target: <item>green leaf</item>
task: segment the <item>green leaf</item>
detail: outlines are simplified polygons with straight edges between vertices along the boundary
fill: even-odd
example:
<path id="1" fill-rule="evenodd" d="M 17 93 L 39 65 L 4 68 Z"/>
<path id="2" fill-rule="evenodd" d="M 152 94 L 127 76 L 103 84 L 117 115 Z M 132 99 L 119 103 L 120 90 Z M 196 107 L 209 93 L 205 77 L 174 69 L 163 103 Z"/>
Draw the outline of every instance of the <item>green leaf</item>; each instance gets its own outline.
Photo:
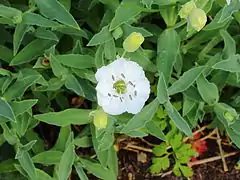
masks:
<path id="1" fill-rule="evenodd" d="M 132 2 L 124 0 L 118 7 L 115 12 L 115 15 L 111 22 L 110 27 L 110 29 L 111 31 L 115 29 L 124 23 L 140 14 L 142 10 L 142 8 L 138 1 L 132 1 Z"/>
<path id="2" fill-rule="evenodd" d="M 134 115 L 132 119 L 130 119 L 126 125 L 122 130 L 121 133 L 128 133 L 132 131 L 137 130 L 144 127 L 145 126 L 147 122 L 151 121 L 159 106 L 159 103 L 157 99 L 155 99 L 149 104 L 144 107 L 138 114 Z"/>
<path id="3" fill-rule="evenodd" d="M 39 169 L 34 169 L 36 170 L 37 180 L 55 180 L 53 178 L 43 171 Z"/>
<path id="4" fill-rule="evenodd" d="M 51 52 L 50 57 L 50 64 L 53 72 L 56 77 L 61 78 L 65 78 L 68 72 L 68 69 L 62 66 L 59 59 L 54 55 Z"/>
<path id="5" fill-rule="evenodd" d="M 60 132 L 58 136 L 58 137 L 57 141 L 52 149 L 52 150 L 63 151 L 65 150 L 66 144 L 69 136 L 71 132 L 71 125 L 67 125 L 69 126 L 61 127 Z"/>
<path id="6" fill-rule="evenodd" d="M 94 46 L 98 45 L 103 44 L 109 41 L 113 38 L 109 30 L 109 28 L 110 27 L 106 26 L 102 28 L 101 31 L 93 36 L 87 45 L 88 46 Z"/>
<path id="7" fill-rule="evenodd" d="M 161 155 L 167 154 L 167 144 L 165 143 L 161 143 L 161 144 L 157 146 L 152 149 L 154 155 L 159 156 L 163 156 Z"/>
<path id="8" fill-rule="evenodd" d="M 11 129 L 9 129 L 9 127 L 5 124 L 7 123 L 2 123 L 1 121 L 1 124 L 0 124 L 3 130 L 3 135 L 5 139 L 9 144 L 14 145 L 19 142 L 18 136 L 17 136 L 16 132 Z"/>
<path id="9" fill-rule="evenodd" d="M 25 24 L 24 23 L 21 23 L 17 24 L 17 25 L 14 32 L 13 41 L 13 52 L 14 56 L 16 55 L 18 51 L 22 41 L 24 37 L 24 36 L 28 30 L 29 27 Z"/>
<path id="10" fill-rule="evenodd" d="M 106 59 L 108 59 L 112 61 L 116 59 L 116 48 L 114 39 L 112 37 L 112 39 L 104 44 L 104 51 Z"/>
<path id="11" fill-rule="evenodd" d="M 168 96 L 167 87 L 163 73 L 161 73 L 159 77 L 159 79 L 157 89 L 157 97 L 159 101 L 160 104 L 162 104 L 168 101 L 169 97 Z"/>
<path id="12" fill-rule="evenodd" d="M 131 25 L 126 23 L 122 25 L 121 28 L 123 29 L 124 33 L 123 35 L 124 37 L 125 38 L 131 34 L 131 33 L 136 32 L 143 34 L 141 35 L 145 37 L 149 37 L 153 36 L 153 34 L 145 29 L 144 28 L 131 26 Z"/>
<path id="13" fill-rule="evenodd" d="M 183 116 L 186 116 L 192 109 L 196 103 L 196 102 L 192 100 L 186 96 L 184 96 L 183 107 Z"/>
<path id="14" fill-rule="evenodd" d="M 88 35 L 87 34 L 84 30 L 80 29 L 78 29 L 70 28 L 66 26 L 62 26 L 55 29 L 55 30 L 64 34 L 70 35 L 72 36 L 83 37 L 87 39 L 88 39 Z"/>
<path id="15" fill-rule="evenodd" d="M 92 145 L 92 141 L 90 137 L 86 136 L 79 138 L 75 138 L 74 142 L 76 146 L 86 148 L 87 147 L 91 147 Z"/>
<path id="16" fill-rule="evenodd" d="M 74 166 L 80 179 L 81 180 L 89 180 L 82 167 L 80 163 L 75 163 Z"/>
<path id="17" fill-rule="evenodd" d="M 0 45 L 0 59 L 8 63 L 12 60 L 13 56 L 13 52 L 11 50 L 4 46 Z"/>
<path id="18" fill-rule="evenodd" d="M 25 171 L 31 179 L 37 179 L 36 172 L 33 162 L 28 152 L 26 151 L 20 150 L 21 152 L 21 156 L 18 157 L 18 160 L 21 166 Z"/>
<path id="19" fill-rule="evenodd" d="M 239 148 L 240 148 L 240 138 L 239 134 L 234 131 L 230 128 L 227 128 L 226 126 L 226 130 L 233 143 Z"/>
<path id="20" fill-rule="evenodd" d="M 180 165 L 179 167 L 181 171 L 185 177 L 189 177 L 193 176 L 193 171 L 190 167 L 186 166 L 184 166 Z"/>
<path id="21" fill-rule="evenodd" d="M 50 40 L 58 42 L 59 40 L 55 33 L 54 33 L 51 31 L 44 28 L 38 28 L 35 32 L 35 36 L 38 38 L 43 39 Z"/>
<path id="22" fill-rule="evenodd" d="M 11 102 L 11 106 L 14 112 L 16 117 L 19 115 L 24 113 L 31 109 L 38 101 L 37 99 L 28 99 L 30 100 L 16 101 Z"/>
<path id="23" fill-rule="evenodd" d="M 62 55 L 56 55 L 56 57 L 59 61 L 62 64 L 68 67 L 70 67 L 78 69 L 82 69 L 91 68 L 95 66 L 94 63 L 94 59 L 93 57 L 88 55 L 72 54 L 66 54 Z"/>
<path id="24" fill-rule="evenodd" d="M 215 103 L 218 102 L 219 98 L 218 88 L 217 87 L 214 83 L 210 83 L 203 75 L 199 75 L 201 76 L 197 79 L 197 86 L 200 94 L 203 100 L 209 104 L 210 105 Z"/>
<path id="25" fill-rule="evenodd" d="M 233 13 L 239 11 L 240 7 L 240 2 L 238 1 L 230 1 L 232 2 L 228 5 L 226 4 L 223 8 L 220 19 L 219 18 L 219 22 L 223 22 L 224 21 L 230 17 L 231 17 Z"/>
<path id="26" fill-rule="evenodd" d="M 236 72 L 240 72 L 240 55 L 233 55 L 228 58 L 229 59 L 223 60 L 221 61 L 216 63 L 212 68 L 217 69 L 219 69 L 225 71 L 232 72 L 232 73 Z"/>
<path id="27" fill-rule="evenodd" d="M 38 56 L 43 54 L 45 50 L 50 48 L 50 47 L 56 43 L 56 41 L 47 40 L 41 39 L 36 39 L 34 40 L 26 46 L 15 56 L 14 57 L 11 62 L 10 65 L 14 66 L 23 64 L 31 61 L 37 57 Z"/>
<path id="28" fill-rule="evenodd" d="M 63 5 L 56 0 L 50 0 L 52 1 L 46 0 L 35 0 L 36 3 L 40 10 L 40 13 L 52 20 L 56 20 L 64 24 L 77 29 L 80 29 L 77 23 L 74 19 L 72 15 L 67 11 Z"/>
<path id="29" fill-rule="evenodd" d="M 43 17 L 43 16 L 40 15 L 35 13 L 28 12 L 23 14 L 23 23 L 27 25 L 34 25 L 42 27 L 51 28 L 56 27 L 61 25 L 57 23 L 48 19 Z"/>
<path id="30" fill-rule="evenodd" d="M 188 89 L 200 75 L 204 69 L 204 67 L 202 66 L 198 67 L 195 67 L 187 71 L 175 82 L 168 88 L 168 91 L 169 95 L 173 95 L 177 93 L 182 92 Z"/>
<path id="31" fill-rule="evenodd" d="M 180 38 L 176 31 L 172 29 L 168 29 L 161 33 L 160 35 L 157 42 L 157 51 L 158 55 L 157 56 L 157 63 L 158 71 L 163 73 L 164 76 L 167 85 L 170 79 L 173 67 L 177 59 L 177 56 L 180 50 Z"/>
<path id="32" fill-rule="evenodd" d="M 236 45 L 235 41 L 231 36 L 226 30 L 220 30 L 220 33 L 224 40 L 224 44 L 223 55 L 226 59 L 227 58 L 233 55 L 235 55 L 236 51 Z"/>
<path id="33" fill-rule="evenodd" d="M 80 96 L 84 96 L 84 94 L 83 90 L 76 77 L 72 75 L 68 75 L 65 81 L 65 85 L 67 89 L 71 90 L 76 93 L 76 94 Z"/>
<path id="34" fill-rule="evenodd" d="M 18 22 L 21 20 L 22 12 L 19 10 L 15 8 L 4 6 L 5 5 L 0 5 L 0 16 L 8 18 L 15 20 L 20 19 L 16 22 L 20 23 Z"/>
<path id="35" fill-rule="evenodd" d="M 91 117 L 89 116 L 90 110 L 76 109 L 66 109 L 66 110 L 58 112 L 51 112 L 34 116 L 34 118 L 40 121 L 50 124 L 58 126 L 66 126 L 72 124 L 78 125 L 87 124 L 91 122 Z"/>
<path id="36" fill-rule="evenodd" d="M 80 162 L 83 166 L 83 168 L 87 170 L 97 177 L 101 179 L 108 180 L 116 180 L 117 178 L 113 172 L 113 171 L 109 169 L 104 167 L 97 163 L 86 159 L 80 158 L 79 157 L 80 161 Z"/>
<path id="37" fill-rule="evenodd" d="M 104 47 L 105 46 L 101 45 L 97 48 L 97 50 L 95 54 L 95 62 L 96 68 L 100 68 L 105 65 L 104 58 Z"/>
<path id="38" fill-rule="evenodd" d="M 151 121 L 147 123 L 145 127 L 149 134 L 150 134 L 162 140 L 166 140 L 165 136 L 161 129 L 152 121 Z"/>
<path id="39" fill-rule="evenodd" d="M 67 145 L 65 150 L 61 158 L 61 160 L 57 168 L 57 172 L 56 173 L 58 177 L 59 180 L 66 180 L 68 179 L 70 174 L 71 174 L 72 168 L 73 162 L 74 164 L 75 154 L 75 148 L 73 140 L 73 133 L 71 133 L 69 137 L 68 141 L 70 141 L 68 145 Z"/>
<path id="40" fill-rule="evenodd" d="M 116 178 L 118 175 L 118 169 L 119 171 L 118 162 L 118 158 L 117 153 L 113 145 L 109 150 L 109 153 L 108 166 L 113 172 L 115 175 Z"/>
<path id="41" fill-rule="evenodd" d="M 178 134 L 174 135 L 174 136 L 171 140 L 170 138 L 170 143 L 174 151 L 175 151 L 179 148 L 180 148 L 183 143 L 183 138 L 182 134 Z"/>
<path id="42" fill-rule="evenodd" d="M 173 121 L 180 131 L 183 131 L 187 136 L 192 137 L 192 132 L 188 124 L 182 117 L 179 113 L 172 105 L 170 102 L 168 102 L 165 104 L 164 105 L 168 114 L 172 121 Z"/>
<path id="43" fill-rule="evenodd" d="M 17 80 L 14 84 L 10 86 L 4 94 L 4 97 L 9 100 L 16 99 L 14 98 L 22 97 L 25 91 L 38 80 L 42 77 L 38 75 L 29 75 L 31 76 L 19 77 Z"/>
<path id="44" fill-rule="evenodd" d="M 63 154 L 64 153 L 60 151 L 48 150 L 50 151 L 45 151 L 36 155 L 33 157 L 32 158 L 33 162 L 35 163 L 39 163 L 45 165 L 59 164 L 60 161 Z"/>
<path id="45" fill-rule="evenodd" d="M 6 100 L 2 98 L 0 98 L 0 116 L 4 117 L 12 121 L 16 121 L 15 115 L 13 110 Z"/>

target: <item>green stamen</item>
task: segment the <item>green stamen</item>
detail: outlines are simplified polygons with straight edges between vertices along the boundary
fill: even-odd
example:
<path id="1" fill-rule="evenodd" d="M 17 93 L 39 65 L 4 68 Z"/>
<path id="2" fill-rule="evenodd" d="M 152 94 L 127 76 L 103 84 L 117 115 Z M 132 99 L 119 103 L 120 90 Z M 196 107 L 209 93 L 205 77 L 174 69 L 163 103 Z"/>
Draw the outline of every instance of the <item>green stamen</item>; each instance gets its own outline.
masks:
<path id="1" fill-rule="evenodd" d="M 124 94 L 126 91 L 127 86 L 125 82 L 122 80 L 117 80 L 119 81 L 115 82 L 113 86 L 117 93 L 120 94 Z"/>

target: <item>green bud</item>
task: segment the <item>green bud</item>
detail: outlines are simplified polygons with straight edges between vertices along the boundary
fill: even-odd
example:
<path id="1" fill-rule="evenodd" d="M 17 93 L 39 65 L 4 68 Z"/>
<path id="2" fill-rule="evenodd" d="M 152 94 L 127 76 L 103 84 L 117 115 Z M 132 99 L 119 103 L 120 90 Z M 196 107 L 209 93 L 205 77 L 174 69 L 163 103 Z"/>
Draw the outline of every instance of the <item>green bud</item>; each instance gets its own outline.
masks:
<path id="1" fill-rule="evenodd" d="M 98 129 L 102 129 L 106 128 L 108 120 L 108 117 L 107 112 L 106 114 L 103 110 L 99 109 L 99 110 L 94 111 L 94 118 L 93 122 L 95 127 Z"/>
<path id="2" fill-rule="evenodd" d="M 201 9 L 197 8 L 195 10 L 194 8 L 190 14 L 189 14 L 188 18 L 188 22 L 192 28 L 196 30 L 196 31 L 200 31 L 205 25 L 207 21 L 207 17 L 205 12 Z"/>
<path id="3" fill-rule="evenodd" d="M 224 113 L 224 117 L 227 121 L 229 125 L 230 124 L 234 123 L 235 118 L 236 119 L 238 119 L 239 116 L 235 109 L 231 108 L 232 109 L 227 109 L 227 112 Z"/>
<path id="4" fill-rule="evenodd" d="M 134 32 L 132 33 L 125 39 L 123 43 L 123 47 L 126 52 L 133 52 L 135 51 L 140 47 L 144 40 L 144 38 L 141 33 Z"/>
<path id="5" fill-rule="evenodd" d="M 182 18 L 187 18 L 192 11 L 193 9 L 197 8 L 195 3 L 192 1 L 188 1 L 190 2 L 185 3 L 182 7 L 179 12 L 179 16 Z"/>

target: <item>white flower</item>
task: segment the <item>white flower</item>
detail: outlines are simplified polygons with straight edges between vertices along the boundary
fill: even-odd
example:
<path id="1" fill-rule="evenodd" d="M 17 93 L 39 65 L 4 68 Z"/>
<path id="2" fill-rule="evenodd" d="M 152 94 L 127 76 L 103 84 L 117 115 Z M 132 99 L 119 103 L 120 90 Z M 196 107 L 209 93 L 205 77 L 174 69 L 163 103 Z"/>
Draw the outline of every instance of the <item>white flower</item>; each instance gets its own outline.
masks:
<path id="1" fill-rule="evenodd" d="M 231 0 L 226 0 L 227 4 L 229 5 Z"/>
<path id="2" fill-rule="evenodd" d="M 97 94 L 98 103 L 103 109 L 107 113 L 113 115 L 118 115 L 127 112 L 135 114 L 140 112 L 149 96 L 150 92 L 150 84 L 148 80 L 145 76 L 143 69 L 135 62 L 126 60 L 122 57 L 115 60 L 115 61 L 106 66 L 104 66 L 97 70 L 95 76 L 98 83 L 96 88 Z"/>

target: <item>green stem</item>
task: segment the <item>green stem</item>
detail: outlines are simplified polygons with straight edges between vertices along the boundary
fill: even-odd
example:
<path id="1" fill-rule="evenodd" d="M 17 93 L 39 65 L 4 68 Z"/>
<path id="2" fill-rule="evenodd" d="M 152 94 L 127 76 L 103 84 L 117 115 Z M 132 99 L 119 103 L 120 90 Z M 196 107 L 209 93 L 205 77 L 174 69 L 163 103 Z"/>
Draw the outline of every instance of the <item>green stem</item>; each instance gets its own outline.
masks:
<path id="1" fill-rule="evenodd" d="M 125 49 L 121 57 L 124 57 L 126 55 L 127 51 Z"/>

